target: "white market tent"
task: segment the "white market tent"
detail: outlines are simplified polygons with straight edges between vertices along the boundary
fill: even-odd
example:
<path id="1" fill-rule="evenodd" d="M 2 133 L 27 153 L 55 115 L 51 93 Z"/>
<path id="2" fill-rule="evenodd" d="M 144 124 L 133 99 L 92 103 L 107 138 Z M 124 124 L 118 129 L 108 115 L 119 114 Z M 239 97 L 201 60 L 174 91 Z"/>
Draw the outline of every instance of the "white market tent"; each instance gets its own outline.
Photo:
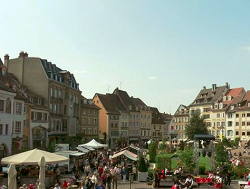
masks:
<path id="1" fill-rule="evenodd" d="M 34 165 L 38 165 L 38 163 L 43 156 L 44 156 L 46 163 L 47 164 L 51 164 L 65 162 L 69 161 L 69 159 L 63 156 L 48 152 L 37 149 L 33 149 L 33 150 L 28 151 L 14 155 L 7 157 L 3 158 L 1 161 L 1 163 L 6 164 L 11 164 L 11 163 L 15 164 Z"/>
<path id="2" fill-rule="evenodd" d="M 82 146 L 79 146 L 75 148 L 80 151 L 81 151 L 81 152 L 86 154 L 87 153 L 91 150 L 89 150 L 87 149 Z"/>
<path id="3" fill-rule="evenodd" d="M 137 155 L 127 150 L 124 150 L 115 154 L 111 157 L 112 159 L 120 156 L 123 155 L 130 159 L 134 161 L 137 161 Z"/>
<path id="4" fill-rule="evenodd" d="M 92 148 L 101 148 L 108 147 L 108 145 L 104 144 L 102 144 L 98 142 L 94 139 L 91 140 L 91 141 L 85 144 L 77 145 L 79 146 L 83 146 L 89 148 L 89 147 Z"/>

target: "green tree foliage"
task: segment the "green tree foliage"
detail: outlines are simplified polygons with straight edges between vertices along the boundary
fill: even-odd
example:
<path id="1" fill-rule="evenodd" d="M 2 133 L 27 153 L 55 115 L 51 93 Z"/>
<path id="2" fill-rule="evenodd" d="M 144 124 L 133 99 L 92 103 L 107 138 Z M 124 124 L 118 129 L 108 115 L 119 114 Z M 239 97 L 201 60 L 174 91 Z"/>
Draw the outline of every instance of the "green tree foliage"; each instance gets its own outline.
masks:
<path id="1" fill-rule="evenodd" d="M 186 170 L 190 173 L 193 173 L 195 166 L 194 158 L 193 153 L 193 149 L 191 148 L 186 148 L 185 150 L 181 151 L 178 152 L 179 159 L 181 160 L 182 164 L 183 165 L 185 170 Z"/>
<path id="2" fill-rule="evenodd" d="M 154 141 L 152 141 L 149 146 L 149 152 L 150 158 L 150 162 L 155 162 L 155 158 L 157 149 L 157 143 Z"/>
<path id="3" fill-rule="evenodd" d="M 166 141 L 165 138 L 160 145 L 159 148 L 161 150 L 165 150 L 166 148 L 166 143 L 165 145 Z"/>
<path id="4" fill-rule="evenodd" d="M 181 140 L 178 146 L 180 151 L 181 149 L 183 151 L 185 147 L 185 142 L 182 140 Z"/>
<path id="5" fill-rule="evenodd" d="M 215 156 L 216 166 L 218 166 L 222 167 L 223 165 L 227 165 L 229 162 L 229 158 L 228 153 L 225 148 L 222 142 L 219 142 L 216 146 L 215 152 Z"/>
<path id="6" fill-rule="evenodd" d="M 185 128 L 185 134 L 187 135 L 188 139 L 192 140 L 194 139 L 194 135 L 197 134 L 208 134 L 208 130 L 203 117 L 200 117 L 200 114 L 196 113 L 194 113 L 188 123 Z"/>
<path id="7" fill-rule="evenodd" d="M 148 170 L 148 168 L 147 167 L 144 159 L 142 155 L 139 160 L 139 164 L 138 169 L 139 172 L 147 172 Z"/>
<path id="8" fill-rule="evenodd" d="M 57 146 L 57 145 L 55 141 L 51 141 L 47 147 L 45 147 L 45 151 L 51 152 L 51 153 L 55 152 L 58 147 Z"/>
<path id="9" fill-rule="evenodd" d="M 157 155 L 156 158 L 156 164 L 158 169 L 161 170 L 165 169 L 166 168 L 169 170 L 171 170 L 171 158 L 172 157 L 168 156 L 168 154 L 163 154 L 165 155 Z"/>

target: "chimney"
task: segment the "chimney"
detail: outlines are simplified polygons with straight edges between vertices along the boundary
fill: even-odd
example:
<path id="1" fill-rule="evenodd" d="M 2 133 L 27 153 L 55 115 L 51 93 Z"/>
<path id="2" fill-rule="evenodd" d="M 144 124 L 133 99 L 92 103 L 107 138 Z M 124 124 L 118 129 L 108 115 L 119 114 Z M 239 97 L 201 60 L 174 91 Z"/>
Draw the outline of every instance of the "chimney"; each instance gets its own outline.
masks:
<path id="1" fill-rule="evenodd" d="M 21 51 L 19 54 L 19 59 L 21 57 L 25 57 L 25 55 L 24 51 Z"/>
<path id="2" fill-rule="evenodd" d="M 229 85 L 227 81 L 225 84 L 225 85 L 228 89 L 229 87 Z"/>
<path id="3" fill-rule="evenodd" d="M 5 54 L 4 59 L 4 64 L 7 68 L 7 66 L 9 59 L 9 55 L 7 54 Z"/>
<path id="4" fill-rule="evenodd" d="M 214 91 L 216 89 L 217 85 L 216 84 L 212 84 L 212 91 Z"/>
<path id="5" fill-rule="evenodd" d="M 26 51 L 24 54 L 24 57 L 28 57 L 28 53 Z"/>
<path id="6" fill-rule="evenodd" d="M 203 89 L 206 89 L 206 86 L 203 86 Z"/>

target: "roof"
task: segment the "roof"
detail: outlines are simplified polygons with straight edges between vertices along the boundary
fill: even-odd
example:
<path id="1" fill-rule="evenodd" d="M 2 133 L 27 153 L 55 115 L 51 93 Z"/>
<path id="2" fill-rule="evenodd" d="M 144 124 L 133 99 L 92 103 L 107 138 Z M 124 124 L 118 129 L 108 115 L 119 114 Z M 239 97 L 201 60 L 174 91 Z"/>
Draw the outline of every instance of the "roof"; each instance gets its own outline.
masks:
<path id="1" fill-rule="evenodd" d="M 132 98 L 134 97 L 129 97 L 128 93 L 125 91 L 120 90 L 117 88 L 116 88 L 113 93 L 113 94 L 117 95 L 119 99 L 123 104 L 125 106 L 127 110 L 134 111 L 138 111 L 140 110 L 136 110 L 136 108 L 135 103 L 134 105 Z M 137 100 L 136 102 L 138 102 Z"/>
<path id="2" fill-rule="evenodd" d="M 150 107 L 150 109 L 152 112 L 152 124 L 165 124 L 165 123 L 162 117 L 157 108 L 153 107 Z"/>
<path id="3" fill-rule="evenodd" d="M 120 114 L 119 112 L 112 102 L 111 97 L 110 99 L 110 95 L 106 95 L 97 93 L 98 94 L 96 94 L 101 102 L 105 109 L 108 113 L 119 114 Z"/>
<path id="4" fill-rule="evenodd" d="M 164 112 L 165 113 L 161 113 L 161 116 L 164 121 L 169 121 L 174 117 L 172 115 Z"/>
<path id="5" fill-rule="evenodd" d="M 62 70 L 62 69 L 56 66 L 56 64 L 51 64 L 53 63 L 49 62 L 45 59 L 40 59 L 40 60 L 45 71 L 48 77 L 49 78 L 50 78 L 50 74 L 54 75 L 54 74 L 61 77 L 61 82 L 72 87 L 73 88 L 77 90 L 79 90 L 78 87 L 79 84 L 77 83 L 75 78 L 73 74 L 66 70 Z M 68 80 L 75 84 L 73 87 L 69 81 L 68 83 Z M 59 81 L 58 77 L 56 81 L 58 81 L 59 83 Z"/>
<path id="6" fill-rule="evenodd" d="M 215 83 L 215 89 L 213 90 L 212 88 L 208 89 L 202 89 L 199 93 L 195 99 L 190 105 L 191 106 L 198 106 L 202 105 L 211 104 L 217 101 L 218 101 L 222 100 L 222 96 L 224 92 L 225 94 L 229 89 L 229 87 L 228 86 L 224 86 L 216 87 Z"/>
<path id="7" fill-rule="evenodd" d="M 0 57 L 0 66 L 4 65 Z"/>
<path id="8" fill-rule="evenodd" d="M 235 108 L 234 109 L 230 109 L 226 112 L 230 112 L 228 113 L 232 112 L 235 112 L 236 109 L 240 109 L 238 108 L 237 107 L 240 102 L 243 102 L 244 97 L 246 96 L 248 92 L 246 93 L 244 93 L 240 95 L 235 97 L 232 101 L 230 105 L 230 106 L 234 106 Z M 229 106 L 227 107 L 229 108 Z"/>
<path id="9" fill-rule="evenodd" d="M 189 107 L 182 104 L 177 108 L 177 109 L 174 115 L 175 116 L 180 115 L 184 115 L 182 116 L 186 115 L 189 115 Z M 182 111 L 183 107 L 185 109 L 183 113 Z"/>
<path id="10" fill-rule="evenodd" d="M 232 97 L 238 96 L 243 90 L 244 92 L 244 88 L 242 87 L 238 88 L 235 88 L 231 89 L 227 92 L 225 96 L 234 96 Z"/>
<path id="11" fill-rule="evenodd" d="M 81 108 L 97 109 L 99 110 L 100 108 L 93 103 L 92 100 L 93 99 L 88 99 L 84 97 L 82 97 L 81 102 Z"/>

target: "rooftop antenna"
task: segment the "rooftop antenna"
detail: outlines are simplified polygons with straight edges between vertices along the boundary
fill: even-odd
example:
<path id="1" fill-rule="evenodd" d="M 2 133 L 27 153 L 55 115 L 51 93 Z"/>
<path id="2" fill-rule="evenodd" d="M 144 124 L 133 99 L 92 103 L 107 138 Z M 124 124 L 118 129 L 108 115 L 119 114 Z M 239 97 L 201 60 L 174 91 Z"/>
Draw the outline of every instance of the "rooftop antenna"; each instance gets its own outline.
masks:
<path id="1" fill-rule="evenodd" d="M 122 87 L 122 82 L 120 80 L 120 90 Z"/>
<path id="2" fill-rule="evenodd" d="M 110 85 L 108 85 L 107 88 L 108 93 L 109 93 L 110 87 Z"/>

